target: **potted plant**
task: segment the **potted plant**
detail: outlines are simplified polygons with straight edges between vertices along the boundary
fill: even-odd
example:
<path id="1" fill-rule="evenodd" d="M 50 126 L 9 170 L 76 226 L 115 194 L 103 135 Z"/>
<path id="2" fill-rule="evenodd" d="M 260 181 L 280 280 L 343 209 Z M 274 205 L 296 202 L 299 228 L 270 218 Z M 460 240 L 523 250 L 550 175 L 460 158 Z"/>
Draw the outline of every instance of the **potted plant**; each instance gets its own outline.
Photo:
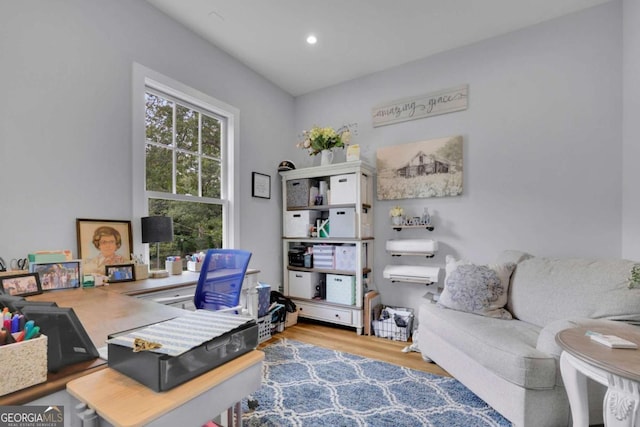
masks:
<path id="1" fill-rule="evenodd" d="M 303 130 L 302 141 L 296 144 L 297 147 L 307 149 L 309 154 L 314 156 L 321 152 L 321 165 L 331 164 L 333 157 L 332 148 L 343 148 L 350 143 L 351 134 L 348 129 L 340 133 L 336 132 L 332 127 L 324 127 L 314 126 L 309 130 Z"/>
<path id="2" fill-rule="evenodd" d="M 392 222 L 393 225 L 398 226 L 402 225 L 404 221 L 403 214 L 404 216 L 404 211 L 402 207 L 398 206 L 393 206 L 395 207 L 391 208 L 389 214 L 391 218 Z"/>

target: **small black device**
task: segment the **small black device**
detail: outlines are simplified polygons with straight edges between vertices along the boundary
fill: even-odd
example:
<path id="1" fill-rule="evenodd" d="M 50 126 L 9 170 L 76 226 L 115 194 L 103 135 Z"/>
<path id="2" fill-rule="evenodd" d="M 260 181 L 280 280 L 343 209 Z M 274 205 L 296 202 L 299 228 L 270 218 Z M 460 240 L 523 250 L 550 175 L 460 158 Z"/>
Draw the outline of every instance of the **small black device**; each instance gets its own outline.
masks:
<path id="1" fill-rule="evenodd" d="M 25 301 L 23 297 L 18 296 L 14 296 L 7 294 L 0 294 L 0 309 L 5 307 L 9 309 L 9 311 L 13 312 L 17 310 L 14 304 Z"/>
<path id="2" fill-rule="evenodd" d="M 40 327 L 40 332 L 48 337 L 47 350 L 47 362 L 49 372 L 56 372 L 63 367 L 77 363 L 98 358 L 99 354 L 96 348 L 73 309 L 69 307 L 57 307 L 42 305 L 27 305 L 23 307 L 22 312 L 27 320 L 33 320 L 36 326 Z"/>
<path id="3" fill-rule="evenodd" d="M 305 254 L 306 248 L 303 246 L 294 246 L 289 249 L 288 253 L 289 265 L 299 267 L 305 267 Z"/>

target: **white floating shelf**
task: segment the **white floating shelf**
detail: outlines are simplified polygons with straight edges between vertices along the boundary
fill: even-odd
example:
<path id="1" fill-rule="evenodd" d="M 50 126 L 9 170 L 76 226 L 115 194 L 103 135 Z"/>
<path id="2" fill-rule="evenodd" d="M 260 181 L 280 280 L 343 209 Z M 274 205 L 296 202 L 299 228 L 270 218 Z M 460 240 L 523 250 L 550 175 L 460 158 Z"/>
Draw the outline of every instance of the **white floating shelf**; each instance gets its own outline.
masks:
<path id="1" fill-rule="evenodd" d="M 415 283 L 429 285 L 438 281 L 440 271 L 439 267 L 408 265 L 386 265 L 383 272 L 383 277 L 393 282 L 400 282 Z"/>
<path id="2" fill-rule="evenodd" d="M 437 241 L 430 239 L 392 239 L 386 241 L 386 250 L 393 256 L 400 256 L 404 255 L 415 256 L 425 256 L 428 258 L 433 258 L 438 248 L 438 244 Z"/>

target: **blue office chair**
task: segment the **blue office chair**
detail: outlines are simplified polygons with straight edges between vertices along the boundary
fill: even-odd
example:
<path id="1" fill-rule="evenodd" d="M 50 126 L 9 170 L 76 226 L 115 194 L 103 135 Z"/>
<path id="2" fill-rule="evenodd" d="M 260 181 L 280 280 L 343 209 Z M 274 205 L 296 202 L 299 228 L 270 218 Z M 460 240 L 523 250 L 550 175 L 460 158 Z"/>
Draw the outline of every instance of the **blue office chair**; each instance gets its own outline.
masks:
<path id="1" fill-rule="evenodd" d="M 194 303 L 197 309 L 205 309 L 215 311 L 239 311 L 241 307 L 239 303 L 243 281 L 251 256 L 251 252 L 233 249 L 208 249 L 203 262 L 194 297 Z"/>

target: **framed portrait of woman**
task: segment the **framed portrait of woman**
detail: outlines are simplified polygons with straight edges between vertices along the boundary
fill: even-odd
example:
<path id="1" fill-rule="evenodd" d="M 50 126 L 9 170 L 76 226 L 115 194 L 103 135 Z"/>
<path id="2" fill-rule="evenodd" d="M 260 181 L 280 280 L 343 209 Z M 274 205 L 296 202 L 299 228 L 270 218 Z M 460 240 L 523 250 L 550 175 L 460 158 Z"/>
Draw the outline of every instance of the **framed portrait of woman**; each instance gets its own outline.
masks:
<path id="1" fill-rule="evenodd" d="M 125 264 L 130 262 L 133 249 L 131 226 L 131 221 L 123 220 L 85 219 L 76 219 L 78 251 L 78 256 L 82 261 L 83 275 L 95 274 L 105 275 L 105 265 Z"/>

